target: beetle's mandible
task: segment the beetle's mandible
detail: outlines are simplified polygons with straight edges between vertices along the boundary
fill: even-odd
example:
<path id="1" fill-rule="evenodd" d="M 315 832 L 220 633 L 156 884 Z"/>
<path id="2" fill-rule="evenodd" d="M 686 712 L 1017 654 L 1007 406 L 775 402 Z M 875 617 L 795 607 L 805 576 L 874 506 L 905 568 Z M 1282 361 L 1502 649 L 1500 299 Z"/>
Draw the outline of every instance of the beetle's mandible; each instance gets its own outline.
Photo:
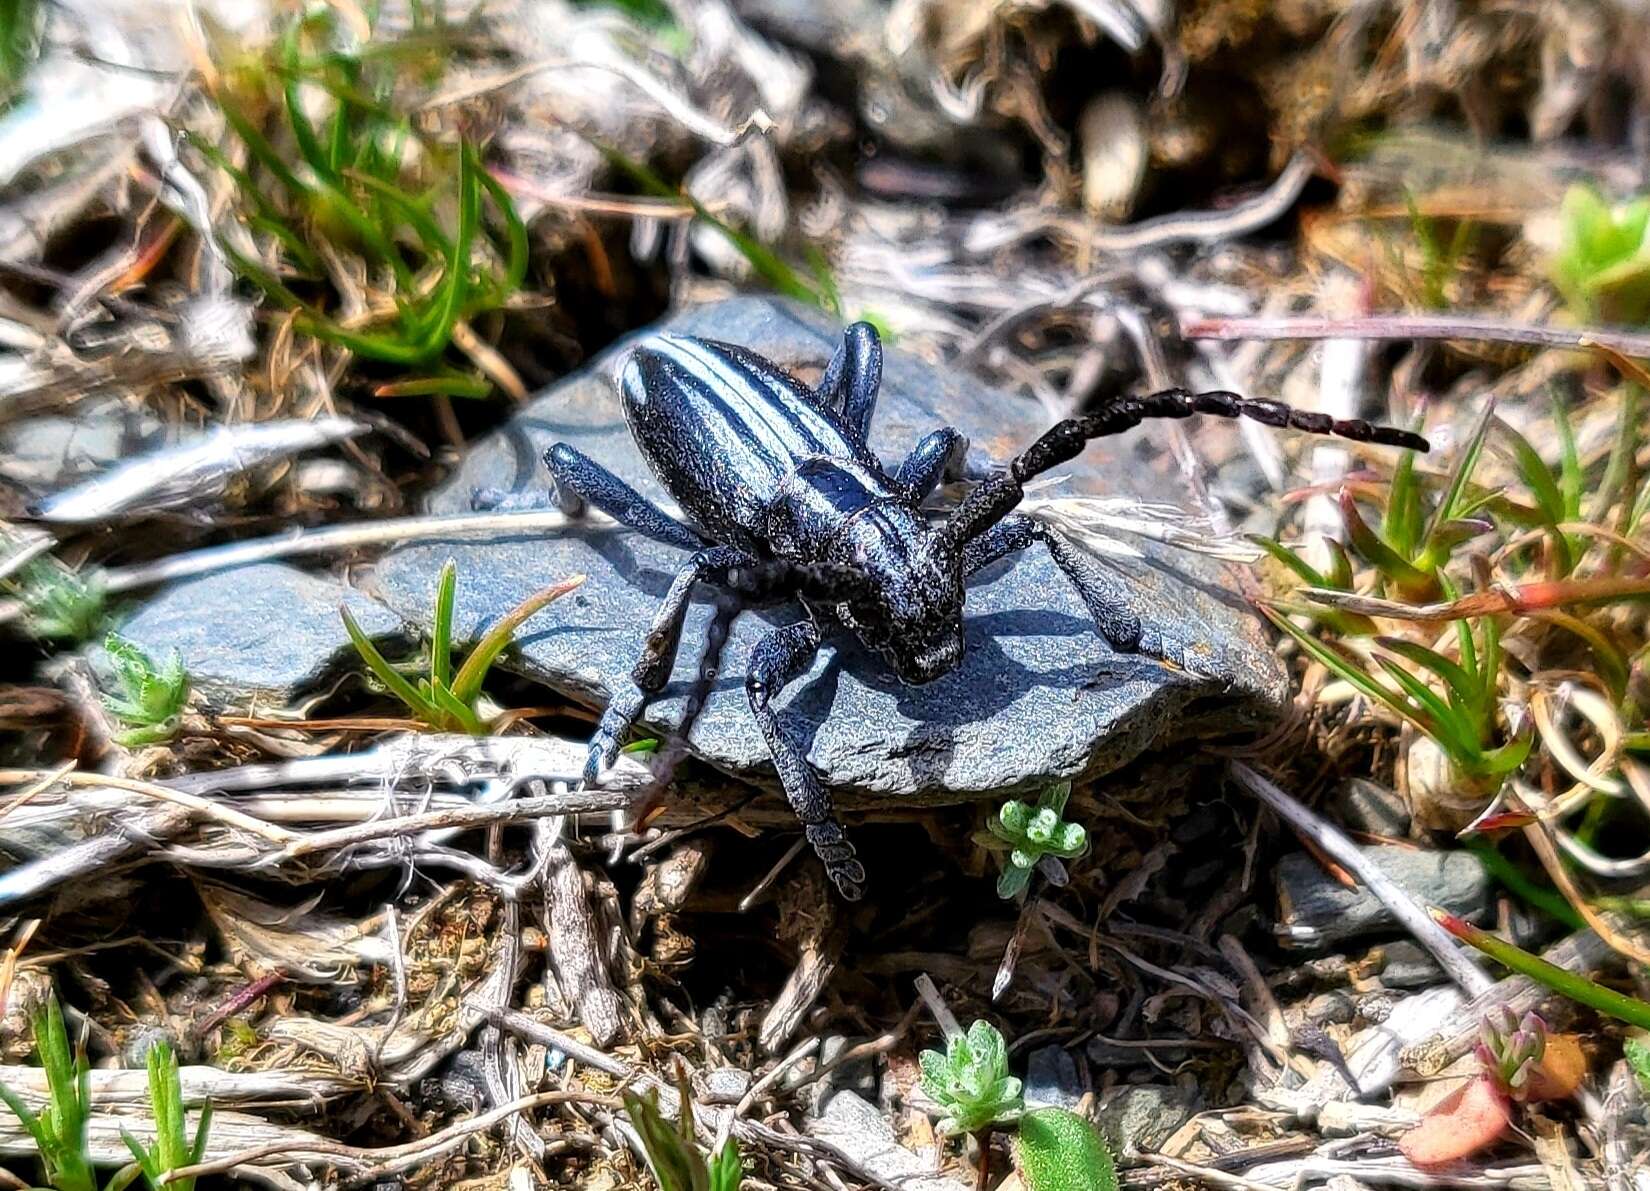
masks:
<path id="1" fill-rule="evenodd" d="M 1040 542 L 1075 586 L 1111 648 L 1176 661 L 1172 647 L 1144 632 L 1140 620 L 1094 582 L 1076 547 L 1017 508 L 1028 480 L 1077 456 L 1090 440 L 1127 431 L 1146 419 L 1211 414 L 1426 452 L 1426 440 L 1408 431 L 1340 420 L 1222 391 L 1195 393 L 1180 388 L 1116 400 L 1096 412 L 1059 422 L 1003 468 L 985 476 L 965 476 L 966 441 L 954 428 L 935 429 L 889 476 L 866 444 L 881 378 L 882 346 L 869 323 L 850 325 L 815 390 L 744 347 L 689 337 L 656 336 L 632 350 L 621 371 L 621 401 L 631 433 L 658 479 L 692 523 L 670 517 L 597 463 L 563 442 L 546 452 L 559 507 L 573 515 L 589 503 L 637 532 L 692 552 L 657 611 L 628 685 L 615 693 L 592 738 L 585 776 L 591 782 L 613 759 L 646 702 L 670 677 L 692 591 L 701 582 L 723 587 L 752 605 L 800 598 L 805 617 L 762 638 L 753 651 L 744 685 L 790 804 L 838 890 L 850 900 L 861 896 L 866 874 L 834 812 L 830 795 L 772 706 L 784 684 L 807 668 L 827 631 L 846 628 L 882 657 L 904 683 L 925 684 L 953 670 L 962 658 L 965 587 L 970 576 L 1005 556 Z M 944 520 L 931 522 L 920 505 L 942 481 L 965 478 L 979 481 Z"/>

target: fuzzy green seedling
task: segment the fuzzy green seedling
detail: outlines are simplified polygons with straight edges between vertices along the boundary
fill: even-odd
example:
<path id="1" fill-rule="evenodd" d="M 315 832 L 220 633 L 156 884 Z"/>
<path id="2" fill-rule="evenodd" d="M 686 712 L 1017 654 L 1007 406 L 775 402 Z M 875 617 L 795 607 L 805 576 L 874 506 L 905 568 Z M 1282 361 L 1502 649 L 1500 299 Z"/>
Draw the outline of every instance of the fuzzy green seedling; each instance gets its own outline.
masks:
<path id="1" fill-rule="evenodd" d="M 1635 1036 L 1625 1040 L 1623 1049 L 1625 1059 L 1639 1088 L 1641 1096 L 1650 1099 L 1650 1042 L 1643 1037 Z"/>
<path id="2" fill-rule="evenodd" d="M 175 1053 L 169 1044 L 162 1040 L 150 1046 L 147 1056 L 148 1089 L 155 1122 L 155 1141 L 147 1147 L 128 1130 L 122 1129 L 122 1138 L 131 1152 L 151 1191 L 193 1191 L 196 1179 L 189 1177 L 165 1181 L 168 1172 L 200 1163 L 204 1155 L 212 1118 L 212 1105 L 208 1102 L 201 1107 L 193 1142 L 188 1139 L 178 1063 Z"/>
<path id="3" fill-rule="evenodd" d="M 987 823 L 988 832 L 975 835 L 976 842 L 1001 856 L 1003 865 L 997 888 L 999 895 L 1006 899 L 1017 897 L 1028 885 L 1032 872 L 1040 868 L 1058 884 L 1064 884 L 1065 872 L 1059 861 L 1080 857 L 1088 848 L 1087 831 L 1079 824 L 1064 821 L 1061 817 L 1071 791 L 1070 782 L 1060 782 L 1046 788 L 1034 806 L 1018 800 L 1007 801 Z"/>
<path id="4" fill-rule="evenodd" d="M 136 644 L 112 632 L 105 637 L 104 650 L 111 664 L 116 693 L 104 695 L 106 709 L 128 727 L 116 737 L 125 746 L 136 747 L 168 740 L 176 733 L 190 690 L 189 679 L 176 649 L 170 653 L 164 663 L 158 665 Z"/>
<path id="5" fill-rule="evenodd" d="M 624 1096 L 626 1113 L 640 1138 L 659 1191 L 738 1191 L 743 1177 L 742 1160 L 736 1143 L 730 1137 L 708 1162 L 695 1143 L 690 1107 L 692 1102 L 689 1088 L 683 1087 L 679 1103 L 683 1106 L 678 1120 L 673 1126 L 660 1112 L 656 1093 L 650 1090 L 645 1097 L 628 1091 Z"/>
<path id="6" fill-rule="evenodd" d="M 98 1191 L 87 1144 L 87 1127 L 91 1109 L 89 1094 L 89 1066 L 84 1053 L 78 1046 L 71 1052 L 61 1008 L 54 994 L 33 1016 L 32 1025 L 36 1052 L 46 1075 L 48 1094 L 47 1106 L 37 1115 L 11 1090 L 0 1084 L 0 1097 L 33 1139 L 48 1183 L 56 1191 Z"/>
<path id="7" fill-rule="evenodd" d="M 489 728 L 477 706 L 486 676 L 521 624 L 541 609 L 580 586 L 586 579 L 582 574 L 540 590 L 500 618 L 479 641 L 455 673 L 453 667 L 453 618 L 456 593 L 456 565 L 449 559 L 438 577 L 427 674 L 411 682 L 383 656 L 344 604 L 339 612 L 353 645 L 379 683 L 405 705 L 413 716 L 435 731 L 487 735 Z"/>
<path id="8" fill-rule="evenodd" d="M 993 1125 L 1015 1121 L 1023 1111 L 1022 1082 L 1008 1073 L 1006 1044 L 1000 1031 L 983 1019 L 975 1021 L 968 1031 L 950 1036 L 945 1051 L 925 1050 L 919 1056 L 922 1089 L 944 1113 L 937 1127 L 943 1135 L 973 1134 Z"/>
<path id="9" fill-rule="evenodd" d="M 1063 1108 L 1047 1107 L 1026 1112 L 1019 1120 L 1016 1154 L 1021 1175 L 1028 1191 L 1117 1191 L 1118 1181 L 1111 1153 L 1091 1123 L 1077 1114 Z"/>
<path id="10" fill-rule="evenodd" d="M 108 618 L 107 597 L 101 580 L 95 571 L 84 576 L 52 559 L 37 559 L 24 568 L 16 583 L 11 586 L 23 608 L 23 627 L 35 640 L 79 643 L 93 639 L 103 628 Z"/>

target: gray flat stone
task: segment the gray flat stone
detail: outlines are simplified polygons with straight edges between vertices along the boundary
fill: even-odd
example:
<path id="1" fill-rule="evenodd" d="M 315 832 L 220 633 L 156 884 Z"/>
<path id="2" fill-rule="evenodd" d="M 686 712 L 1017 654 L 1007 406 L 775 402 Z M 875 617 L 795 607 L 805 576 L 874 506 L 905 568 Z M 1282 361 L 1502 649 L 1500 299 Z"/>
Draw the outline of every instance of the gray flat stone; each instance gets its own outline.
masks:
<path id="1" fill-rule="evenodd" d="M 353 653 L 338 610 L 345 602 L 365 632 L 376 639 L 396 635 L 404 629 L 401 620 L 381 605 L 329 577 L 306 573 L 281 564 L 263 563 L 222 571 L 165 588 L 118 629 L 158 661 L 177 650 L 190 676 L 193 690 L 219 705 L 240 707 L 259 699 L 286 701 L 312 686 Z"/>
<path id="2" fill-rule="evenodd" d="M 1125 1085 L 1106 1094 L 1096 1107 L 1094 1124 L 1116 1158 L 1127 1159 L 1142 1153 L 1156 1152 L 1200 1107 L 1197 1094 L 1176 1086 L 1148 1085 Z"/>
<path id="3" fill-rule="evenodd" d="M 1253 618 L 1222 585 L 1216 565 L 1186 553 L 1152 549 L 1149 561 L 1131 567 L 1125 587 L 1131 605 L 1152 627 L 1193 644 L 1202 657 L 1196 677 L 1146 659 L 1113 653 L 1095 632 L 1085 606 L 1044 551 L 1034 549 L 985 571 L 968 593 L 967 656 L 958 671 L 924 687 L 904 687 L 851 640 L 834 639 L 780 699 L 780 710 L 843 801 L 946 802 L 996 794 L 1059 776 L 1090 776 L 1122 766 L 1151 746 L 1256 726 L 1276 715 L 1285 680 Z M 427 624 L 437 573 L 449 557 L 459 564 L 456 630 L 468 637 L 534 590 L 576 572 L 590 576 L 586 586 L 537 615 L 503 664 L 596 707 L 633 666 L 647 624 L 686 554 L 627 531 L 592 525 L 554 534 L 411 544 L 389 554 L 376 569 L 377 594 L 403 617 Z M 541 455 L 554 441 L 569 441 L 653 499 L 665 496 L 631 442 L 611 379 L 622 344 L 532 401 L 503 431 L 473 446 L 461 469 L 430 501 L 433 512 L 467 512 L 478 488 L 542 495 L 549 483 Z M 871 444 L 885 461 L 897 461 L 921 436 L 949 420 L 990 456 L 1005 460 L 1047 426 L 1031 403 L 890 349 Z M 772 786 L 772 767 L 742 690 L 747 658 L 760 635 L 801 615 L 790 606 L 746 614 L 734 625 L 708 698 L 687 739 L 693 753 L 726 772 Z M 814 381 L 840 340 L 840 329 L 816 313 L 775 299 L 739 298 L 677 314 L 658 328 L 741 343 Z M 1125 439 L 1093 445 L 1064 471 L 1074 492 L 1185 500 L 1176 481 L 1151 471 Z M 677 736 L 712 608 L 707 599 L 692 606 L 672 683 L 643 716 L 647 730 Z"/>
<path id="4" fill-rule="evenodd" d="M 1365 888 L 1347 888 L 1328 874 L 1316 860 L 1301 851 L 1284 856 L 1277 865 L 1276 878 L 1280 907 L 1278 934 L 1285 945 L 1312 948 L 1395 930 L 1398 925 L 1384 905 Z M 1383 845 L 1360 848 L 1366 856 L 1422 905 L 1435 905 L 1472 921 L 1480 921 L 1488 908 L 1491 882 L 1477 858 L 1462 850 L 1435 850 Z"/>

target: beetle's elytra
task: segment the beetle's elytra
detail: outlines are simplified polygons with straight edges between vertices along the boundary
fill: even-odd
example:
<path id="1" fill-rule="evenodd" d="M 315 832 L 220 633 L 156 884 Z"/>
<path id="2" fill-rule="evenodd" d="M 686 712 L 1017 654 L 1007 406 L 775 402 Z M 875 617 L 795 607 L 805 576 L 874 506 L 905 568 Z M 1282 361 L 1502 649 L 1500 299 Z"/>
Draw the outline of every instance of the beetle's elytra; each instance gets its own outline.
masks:
<path id="1" fill-rule="evenodd" d="M 1407 431 L 1330 417 L 1221 391 L 1198 393 L 1175 389 L 1117 400 L 1099 411 L 1057 423 L 1005 467 L 986 476 L 964 476 L 966 441 L 954 428 L 939 428 L 922 439 L 891 477 L 869 450 L 867 435 L 881 379 L 881 344 L 870 324 L 850 325 L 814 390 L 762 357 L 739 346 L 688 337 L 658 335 L 632 350 L 621 371 L 621 397 L 629 428 L 650 467 L 692 524 L 670 517 L 597 463 L 563 442 L 546 453 L 559 506 L 570 514 L 592 504 L 633 530 L 692 552 L 658 609 L 627 687 L 616 693 L 592 737 L 585 775 L 588 782 L 611 763 L 649 695 L 662 689 L 671 673 L 692 591 L 699 582 L 721 586 L 753 605 L 801 599 L 805 617 L 762 638 L 750 656 L 746 693 L 791 804 L 835 885 L 847 899 L 860 898 L 866 876 L 819 777 L 779 720 L 771 702 L 785 683 L 807 668 L 827 631 L 848 629 L 881 656 L 903 682 L 925 684 L 953 670 L 962 658 L 965 589 L 968 578 L 988 564 L 1040 541 L 1075 586 L 1111 648 L 1179 662 L 1177 647 L 1143 631 L 1140 620 L 1095 583 L 1077 548 L 1033 518 L 1016 512 L 1028 480 L 1074 457 L 1093 439 L 1124 432 L 1146 419 L 1213 414 L 1426 452 L 1426 440 Z M 943 479 L 978 481 L 947 519 L 931 522 L 919 506 Z"/>

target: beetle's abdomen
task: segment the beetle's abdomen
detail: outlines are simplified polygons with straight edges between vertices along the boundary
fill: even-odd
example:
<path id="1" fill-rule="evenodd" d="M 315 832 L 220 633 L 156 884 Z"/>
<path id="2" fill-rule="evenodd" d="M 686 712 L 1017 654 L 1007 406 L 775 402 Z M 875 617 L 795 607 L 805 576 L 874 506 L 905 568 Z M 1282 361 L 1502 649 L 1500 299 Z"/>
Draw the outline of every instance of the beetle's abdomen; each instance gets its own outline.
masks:
<path id="1" fill-rule="evenodd" d="M 786 478 L 806 459 L 823 456 L 859 461 L 862 454 L 830 411 L 821 408 L 802 384 L 759 357 L 732 345 L 677 336 L 656 336 L 633 350 L 621 376 L 623 407 L 633 435 L 656 476 L 684 511 L 719 540 L 764 554 L 761 534 L 768 508 L 780 497 Z"/>

